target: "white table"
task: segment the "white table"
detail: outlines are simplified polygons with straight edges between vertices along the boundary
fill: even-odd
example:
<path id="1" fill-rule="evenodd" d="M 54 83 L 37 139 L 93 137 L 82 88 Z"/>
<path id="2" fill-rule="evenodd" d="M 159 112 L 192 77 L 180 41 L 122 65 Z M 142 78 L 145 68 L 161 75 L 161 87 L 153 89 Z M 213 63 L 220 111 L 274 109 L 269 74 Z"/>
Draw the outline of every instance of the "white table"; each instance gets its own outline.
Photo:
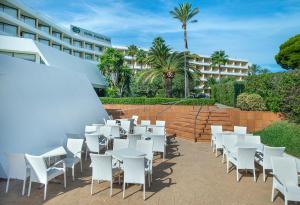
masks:
<path id="1" fill-rule="evenodd" d="M 123 161 L 124 158 L 129 157 L 139 157 L 146 156 L 146 154 L 135 149 L 129 148 L 123 148 L 125 149 L 113 150 L 106 151 L 106 154 L 112 155 L 115 158 L 121 161 Z"/>

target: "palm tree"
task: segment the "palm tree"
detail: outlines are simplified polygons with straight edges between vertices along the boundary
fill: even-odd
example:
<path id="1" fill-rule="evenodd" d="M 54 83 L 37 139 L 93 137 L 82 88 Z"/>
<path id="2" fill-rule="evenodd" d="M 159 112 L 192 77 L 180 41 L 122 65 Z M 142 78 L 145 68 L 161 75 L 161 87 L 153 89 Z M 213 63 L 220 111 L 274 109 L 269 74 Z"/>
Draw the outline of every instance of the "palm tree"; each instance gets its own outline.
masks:
<path id="1" fill-rule="evenodd" d="M 128 48 L 128 55 L 132 57 L 132 61 L 130 62 L 132 62 L 133 70 L 134 70 L 135 61 L 135 57 L 138 51 L 138 50 L 137 46 L 133 45 L 130 45 Z"/>
<path id="2" fill-rule="evenodd" d="M 136 59 L 137 63 L 139 63 L 141 65 L 141 69 L 143 69 L 143 66 L 146 62 L 147 55 L 146 51 L 145 51 L 141 49 L 139 49 L 136 55 Z"/>
<path id="3" fill-rule="evenodd" d="M 228 60 L 228 55 L 225 54 L 225 51 L 221 50 L 219 51 L 215 51 L 211 56 L 211 66 L 214 67 L 218 67 L 219 71 L 219 78 L 220 76 L 221 72 L 221 68 L 222 64 L 223 66 L 227 63 L 229 59 Z"/>
<path id="4" fill-rule="evenodd" d="M 199 7 L 193 8 L 192 9 L 192 5 L 189 3 L 182 3 L 184 4 L 179 4 L 179 6 L 174 8 L 174 10 L 170 11 L 170 14 L 174 17 L 172 18 L 178 19 L 181 23 L 182 28 L 184 31 L 184 43 L 185 49 L 184 56 L 184 60 L 185 80 L 185 96 L 186 98 L 189 94 L 187 73 L 186 68 L 187 70 L 187 56 L 185 52 L 188 50 L 187 31 L 187 24 L 190 23 L 196 23 L 197 21 L 198 20 L 193 20 L 193 17 L 200 12 Z"/>
<path id="5" fill-rule="evenodd" d="M 253 65 L 249 66 L 248 70 L 248 74 L 251 75 L 263 74 L 271 72 L 266 68 L 264 68 L 257 64 L 251 64 Z"/>

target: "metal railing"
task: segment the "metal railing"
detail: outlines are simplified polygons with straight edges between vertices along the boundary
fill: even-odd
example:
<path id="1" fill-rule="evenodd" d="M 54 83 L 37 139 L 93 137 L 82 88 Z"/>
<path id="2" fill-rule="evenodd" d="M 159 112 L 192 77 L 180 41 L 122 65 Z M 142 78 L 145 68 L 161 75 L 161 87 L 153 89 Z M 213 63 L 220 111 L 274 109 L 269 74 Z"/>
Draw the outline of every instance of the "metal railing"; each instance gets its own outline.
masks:
<path id="1" fill-rule="evenodd" d="M 179 103 L 188 100 L 185 98 L 183 99 L 181 99 L 181 100 L 169 103 L 168 102 L 169 106 L 160 111 L 156 113 L 155 119 L 157 120 L 157 117 L 161 114 L 168 110 L 174 105 L 178 104 Z"/>
<path id="2" fill-rule="evenodd" d="M 197 120 L 201 110 L 202 110 L 202 106 L 200 106 L 195 117 L 194 122 L 194 141 L 197 142 L 197 133 L 196 128 L 197 124 Z"/>

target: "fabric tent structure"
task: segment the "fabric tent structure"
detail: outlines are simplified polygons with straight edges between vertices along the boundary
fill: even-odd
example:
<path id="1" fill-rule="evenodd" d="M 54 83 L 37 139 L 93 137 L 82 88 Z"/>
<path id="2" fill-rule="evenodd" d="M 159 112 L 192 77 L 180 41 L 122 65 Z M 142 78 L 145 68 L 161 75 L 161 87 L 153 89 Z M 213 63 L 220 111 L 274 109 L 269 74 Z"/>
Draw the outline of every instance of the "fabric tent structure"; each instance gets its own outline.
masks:
<path id="1" fill-rule="evenodd" d="M 108 116 L 93 88 L 92 84 L 88 77 L 81 72 L 75 72 L 63 67 L 54 67 L 24 60 L 8 56 L 0 55 L 0 132 L 0 177 L 5 178 L 6 161 L 4 155 L 6 153 L 27 153 L 39 155 L 63 144 L 66 139 L 66 133 L 74 133 L 83 135 L 85 125 L 92 123 L 102 123 L 104 118 Z"/>

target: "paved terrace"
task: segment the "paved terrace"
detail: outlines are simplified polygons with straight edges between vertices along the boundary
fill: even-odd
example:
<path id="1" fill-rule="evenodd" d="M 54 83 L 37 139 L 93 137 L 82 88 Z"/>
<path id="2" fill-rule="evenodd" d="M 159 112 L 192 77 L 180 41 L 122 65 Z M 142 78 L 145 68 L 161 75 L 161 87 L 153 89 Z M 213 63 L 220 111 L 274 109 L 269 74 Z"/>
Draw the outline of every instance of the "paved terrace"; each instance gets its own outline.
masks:
<path id="1" fill-rule="evenodd" d="M 242 177 L 239 183 L 236 182 L 236 173 L 234 169 L 227 175 L 225 169 L 226 165 L 221 163 L 221 155 L 217 159 L 211 151 L 209 143 L 195 143 L 188 141 L 178 139 L 178 141 L 169 145 L 168 150 L 167 160 L 163 162 L 158 155 L 156 156 L 152 187 L 146 189 L 146 202 L 143 201 L 142 196 L 141 186 L 135 185 L 129 185 L 126 191 L 126 197 L 123 201 L 122 195 L 121 186 L 114 183 L 113 196 L 109 198 L 109 182 L 95 183 L 94 192 L 93 196 L 90 195 L 91 173 L 89 166 L 89 161 L 84 162 L 84 171 L 82 176 L 78 168 L 75 174 L 77 179 L 73 183 L 71 179 L 71 169 L 68 173 L 67 184 L 67 189 L 64 189 L 62 184 L 57 184 L 51 183 L 48 187 L 47 201 L 43 202 L 43 188 L 41 189 L 38 184 L 33 183 L 31 194 L 29 198 L 27 196 L 21 197 L 22 182 L 13 180 L 10 185 L 10 190 L 8 194 L 4 194 L 5 186 L 5 182 L 0 180 L 0 204 L 10 205 L 9 204 L 23 205 L 40 204 L 70 204 L 74 205 L 79 204 L 103 204 L 107 205 L 122 204 L 134 205 L 137 204 L 158 204 L 167 205 L 171 204 L 186 205 L 216 205 L 279 205 L 284 205 L 282 196 L 278 196 L 274 203 L 270 202 L 272 181 L 270 176 L 264 184 L 261 172 L 256 183 L 255 183 L 251 174 Z"/>

